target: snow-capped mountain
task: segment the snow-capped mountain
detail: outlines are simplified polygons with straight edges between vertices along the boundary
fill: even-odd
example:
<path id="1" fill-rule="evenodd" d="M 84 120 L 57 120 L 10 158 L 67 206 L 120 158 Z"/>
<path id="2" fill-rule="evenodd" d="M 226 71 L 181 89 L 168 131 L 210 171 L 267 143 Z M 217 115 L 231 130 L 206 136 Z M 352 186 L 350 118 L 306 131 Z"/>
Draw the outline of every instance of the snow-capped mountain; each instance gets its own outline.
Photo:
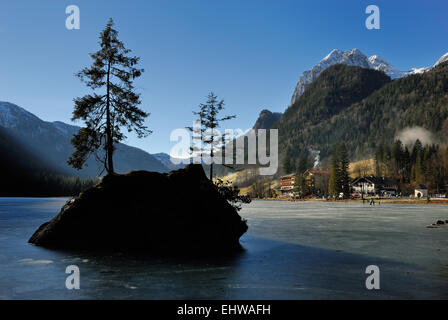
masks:
<path id="1" fill-rule="evenodd" d="M 448 53 L 445 54 L 435 63 L 433 67 L 434 67 L 440 64 L 441 63 L 448 61 Z"/>
<path id="2" fill-rule="evenodd" d="M 403 72 L 399 70 L 387 61 L 384 59 L 376 55 L 374 55 L 368 58 L 368 60 L 369 68 L 384 72 L 388 75 L 393 79 L 401 78 L 407 74 L 407 72 Z"/>
<path id="3" fill-rule="evenodd" d="M 348 51 L 343 51 L 336 49 L 332 50 L 327 56 L 309 70 L 303 72 L 295 88 L 291 101 L 291 105 L 301 96 L 306 88 L 317 78 L 319 74 L 327 68 L 335 64 L 341 64 L 353 66 L 358 66 L 364 68 L 368 68 L 382 71 L 393 79 L 397 79 L 411 75 L 422 73 L 430 69 L 430 67 L 414 68 L 408 71 L 401 71 L 399 70 L 386 60 L 376 55 L 368 57 L 356 48 Z M 448 60 L 448 52 L 438 60 L 434 66 L 440 63 Z"/>

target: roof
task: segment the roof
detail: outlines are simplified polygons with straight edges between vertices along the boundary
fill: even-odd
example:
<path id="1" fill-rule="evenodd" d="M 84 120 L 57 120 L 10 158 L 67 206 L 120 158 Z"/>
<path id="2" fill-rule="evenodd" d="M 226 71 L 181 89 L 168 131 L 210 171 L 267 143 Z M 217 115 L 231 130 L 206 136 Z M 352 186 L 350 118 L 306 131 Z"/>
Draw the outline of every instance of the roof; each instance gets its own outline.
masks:
<path id="1" fill-rule="evenodd" d="M 427 187 L 423 184 L 418 184 L 415 189 L 427 189 Z"/>
<path id="2" fill-rule="evenodd" d="M 372 175 L 372 176 L 361 177 L 354 179 L 352 183 L 355 183 L 364 180 L 370 183 L 379 185 L 384 184 L 396 184 L 396 180 L 393 179 L 389 177 L 377 177 Z"/>
<path id="3" fill-rule="evenodd" d="M 280 179 L 285 178 L 295 177 L 295 174 L 286 174 L 288 175 L 281 176 Z"/>
<path id="4" fill-rule="evenodd" d="M 329 174 L 329 171 L 316 169 L 312 169 L 314 170 L 307 170 L 309 173 L 314 174 Z"/>

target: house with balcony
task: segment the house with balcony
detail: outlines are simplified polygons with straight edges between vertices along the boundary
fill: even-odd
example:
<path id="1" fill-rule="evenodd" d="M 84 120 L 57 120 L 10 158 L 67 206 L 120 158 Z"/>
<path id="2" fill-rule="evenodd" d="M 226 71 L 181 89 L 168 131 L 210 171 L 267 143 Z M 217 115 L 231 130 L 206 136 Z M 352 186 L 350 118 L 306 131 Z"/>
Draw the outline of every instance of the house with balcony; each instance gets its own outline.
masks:
<path id="1" fill-rule="evenodd" d="M 367 195 L 374 196 L 383 196 L 387 195 L 392 196 L 397 194 L 398 190 L 398 182 L 392 178 L 384 177 L 378 177 L 371 175 L 373 176 L 369 176 L 361 177 L 354 179 L 351 183 L 352 192 L 354 193 Z"/>
<path id="2" fill-rule="evenodd" d="M 280 189 L 281 195 L 285 197 L 292 196 L 293 196 L 294 187 L 295 179 L 295 174 L 286 174 L 288 175 L 281 176 L 280 179 Z"/>

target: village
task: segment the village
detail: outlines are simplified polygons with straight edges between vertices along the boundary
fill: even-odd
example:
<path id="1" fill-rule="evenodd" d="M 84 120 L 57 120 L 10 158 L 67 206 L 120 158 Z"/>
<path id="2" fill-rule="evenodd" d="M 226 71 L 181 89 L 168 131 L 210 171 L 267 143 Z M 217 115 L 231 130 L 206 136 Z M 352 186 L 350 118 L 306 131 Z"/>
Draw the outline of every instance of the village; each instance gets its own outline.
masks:
<path id="1" fill-rule="evenodd" d="M 370 175 L 354 178 L 350 178 L 350 194 L 349 198 L 353 200 L 357 199 L 378 198 L 376 199 L 408 198 L 412 198 L 420 200 L 435 199 L 445 199 L 447 194 L 437 194 L 431 195 L 427 187 L 423 184 L 416 185 L 412 194 L 401 194 L 399 187 L 399 181 L 389 177 L 378 177 L 374 175 Z M 328 189 L 330 177 L 330 172 L 325 170 L 314 169 L 305 171 L 305 182 L 311 192 L 307 198 L 335 200 L 345 198 L 342 192 L 337 197 L 330 197 L 328 194 Z M 278 180 L 279 184 L 273 188 L 275 189 L 277 198 L 296 199 L 305 198 L 297 191 L 296 174 L 288 174 L 281 176 Z"/>
<path id="2" fill-rule="evenodd" d="M 340 200 L 368 200 L 370 204 L 374 204 L 378 199 L 389 203 L 398 202 L 448 204 L 447 192 L 448 188 L 447 178 L 448 168 L 448 146 L 424 145 L 417 139 L 412 146 L 403 145 L 401 141 L 397 140 L 391 144 L 380 144 L 376 149 L 373 157 L 351 161 L 345 143 L 335 144 L 330 157 L 324 161 L 316 161 L 306 155 L 301 155 L 296 159 L 292 157 L 285 157 L 283 161 L 283 174 L 279 176 L 272 176 L 268 179 L 256 179 L 253 175 L 244 174 L 245 180 L 251 182 L 244 185 L 244 179 L 235 179 L 234 184 L 243 187 L 241 191 L 254 199 L 305 200 L 335 201 Z"/>
<path id="3" fill-rule="evenodd" d="M 358 171 L 355 165 L 351 165 L 348 178 L 349 191 L 347 196 L 342 192 L 335 194 L 330 193 L 330 171 L 323 169 L 312 169 L 306 170 L 303 174 L 291 173 L 270 179 L 260 180 L 256 180 L 254 170 L 246 170 L 235 177 L 230 177 L 234 184 L 242 185 L 241 193 L 248 195 L 253 199 L 278 200 L 305 201 L 305 200 L 326 201 L 350 200 L 351 201 L 363 200 L 367 201 L 372 199 L 390 203 L 393 202 L 402 203 L 402 202 L 419 203 L 448 204 L 447 194 L 442 191 L 437 194 L 437 190 L 432 190 L 423 183 L 403 184 L 397 179 L 386 176 L 376 176 L 372 170 L 367 170 L 363 172 Z"/>

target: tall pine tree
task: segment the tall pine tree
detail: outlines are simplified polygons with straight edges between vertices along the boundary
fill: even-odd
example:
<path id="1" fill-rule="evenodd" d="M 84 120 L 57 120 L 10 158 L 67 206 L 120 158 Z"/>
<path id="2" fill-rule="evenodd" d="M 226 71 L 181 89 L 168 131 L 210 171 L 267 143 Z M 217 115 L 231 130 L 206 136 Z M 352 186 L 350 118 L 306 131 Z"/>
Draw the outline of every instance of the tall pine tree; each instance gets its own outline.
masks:
<path id="1" fill-rule="evenodd" d="M 330 164 L 330 174 L 329 189 L 329 193 L 334 196 L 338 196 L 342 193 L 345 198 L 349 197 L 350 193 L 349 176 L 348 171 L 349 165 L 349 161 L 348 152 L 346 147 L 344 143 L 340 144 L 336 143 L 333 147 Z"/>
<path id="2" fill-rule="evenodd" d="M 341 192 L 343 193 L 344 197 L 345 198 L 349 197 L 350 193 L 350 181 L 348 172 L 349 166 L 349 161 L 348 152 L 345 143 L 340 144 L 339 155 L 339 161 L 340 161 L 338 177 L 338 182 L 340 185 Z"/>
<path id="3" fill-rule="evenodd" d="M 94 62 L 91 66 L 80 71 L 77 75 L 93 92 L 82 97 L 74 99 L 75 106 L 72 120 L 83 120 L 85 124 L 73 138 L 71 142 L 75 148 L 75 151 L 68 160 L 68 164 L 79 170 L 83 167 L 89 156 L 93 153 L 103 164 L 108 174 L 114 174 L 114 165 L 113 161 L 114 145 L 127 137 L 120 131 L 123 126 L 129 132 L 134 131 L 139 138 L 146 136 L 151 133 L 143 123 L 148 114 L 137 107 L 141 104 L 140 95 L 134 91 L 133 81 L 140 76 L 144 70 L 136 67 L 141 58 L 134 56 L 129 56 L 130 50 L 125 48 L 123 43 L 118 38 L 118 32 L 113 28 L 114 22 L 111 18 L 100 36 L 100 50 L 90 55 Z M 105 152 L 98 153 L 101 148 Z"/>
<path id="4" fill-rule="evenodd" d="M 339 152 L 339 146 L 340 145 L 336 144 L 333 146 L 330 163 L 330 169 L 329 190 L 329 194 L 333 195 L 334 196 L 338 196 L 342 190 L 339 183 L 338 178 L 340 169 Z"/>

